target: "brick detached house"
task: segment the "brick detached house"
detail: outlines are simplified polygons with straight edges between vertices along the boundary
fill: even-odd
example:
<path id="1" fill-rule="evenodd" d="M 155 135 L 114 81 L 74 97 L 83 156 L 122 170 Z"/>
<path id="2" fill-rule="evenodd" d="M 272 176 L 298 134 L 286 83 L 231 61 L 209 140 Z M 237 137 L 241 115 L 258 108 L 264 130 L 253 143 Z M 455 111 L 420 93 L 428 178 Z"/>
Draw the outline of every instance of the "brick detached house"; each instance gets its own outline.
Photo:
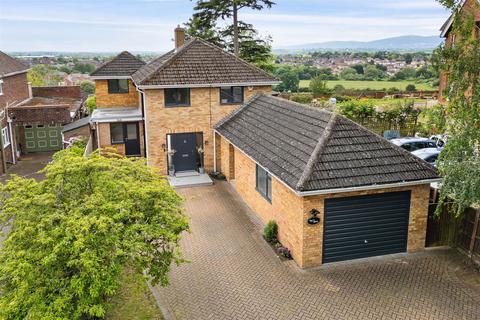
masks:
<path id="1" fill-rule="evenodd" d="M 476 21 L 476 25 L 475 30 L 471 30 L 478 37 L 480 37 L 480 0 L 463 0 L 460 6 L 460 10 L 459 14 L 462 16 L 473 15 L 474 20 Z M 452 31 L 455 16 L 452 14 L 440 29 L 442 38 L 445 38 L 445 42 L 446 46 L 450 46 L 455 45 L 457 35 Z M 440 75 L 439 95 L 442 102 L 445 102 L 442 97 L 443 93 L 447 86 L 448 80 L 448 76 L 445 72 Z"/>
<path id="2" fill-rule="evenodd" d="M 0 112 L 2 161 L 1 172 L 6 173 L 7 164 L 15 164 L 18 157 L 23 154 L 42 151 L 56 151 L 62 148 L 62 142 L 61 129 L 63 125 L 69 123 L 80 116 L 82 104 L 82 100 L 79 87 L 31 87 L 27 79 L 28 67 L 20 61 L 0 51 Z"/>
<path id="3" fill-rule="evenodd" d="M 18 60 L 0 51 L 0 115 L 1 137 L 0 141 L 1 145 L 1 164 L 0 169 L 2 174 L 6 172 L 7 167 L 7 163 L 16 163 L 16 144 L 11 122 L 8 121 L 7 108 L 15 106 L 25 102 L 30 99 L 31 93 L 27 81 L 27 74 L 29 67 Z"/>
<path id="4" fill-rule="evenodd" d="M 127 52 L 121 54 L 95 71 L 92 75 L 96 81 L 98 109 L 91 115 L 98 147 L 112 146 L 126 155 L 146 157 L 148 164 L 160 169 L 161 174 L 183 176 L 185 172 L 208 171 L 220 171 L 231 181 L 242 198 L 264 222 L 275 219 L 278 223 L 280 241 L 290 249 L 295 260 L 302 267 L 311 267 L 330 262 L 424 249 L 430 188 L 430 183 L 438 180 L 437 171 L 427 164 L 380 137 L 347 119 L 319 109 L 314 109 L 271 96 L 272 86 L 279 82 L 270 75 L 211 44 L 196 38 L 184 42 L 184 31 L 178 27 L 175 31 L 175 49 L 147 64 Z"/>
<path id="5" fill-rule="evenodd" d="M 216 150 L 217 166 L 235 186 L 241 197 L 258 215 L 264 223 L 274 219 L 279 224 L 279 240 L 291 250 L 294 260 L 302 267 L 313 267 L 324 263 L 419 250 L 424 248 L 426 231 L 430 190 L 430 183 L 438 181 L 438 173 L 430 165 L 368 130 L 340 115 L 263 94 L 259 94 L 239 109 L 219 122 L 215 127 L 217 146 Z"/>
<path id="6" fill-rule="evenodd" d="M 157 167 L 162 174 L 199 171 L 203 170 L 212 171 L 214 167 L 214 141 L 212 131 L 214 125 L 220 120 L 259 92 L 271 93 L 273 85 L 279 83 L 276 79 L 262 70 L 240 59 L 205 41 L 195 38 L 185 41 L 185 31 L 179 27 L 175 31 L 175 49 L 147 64 L 125 51 L 92 73 L 92 77 L 96 82 L 97 105 L 98 109 L 92 114 L 92 121 L 96 128 L 96 140 L 99 147 L 113 146 L 122 153 L 131 156 L 145 156 L 149 165 Z"/>

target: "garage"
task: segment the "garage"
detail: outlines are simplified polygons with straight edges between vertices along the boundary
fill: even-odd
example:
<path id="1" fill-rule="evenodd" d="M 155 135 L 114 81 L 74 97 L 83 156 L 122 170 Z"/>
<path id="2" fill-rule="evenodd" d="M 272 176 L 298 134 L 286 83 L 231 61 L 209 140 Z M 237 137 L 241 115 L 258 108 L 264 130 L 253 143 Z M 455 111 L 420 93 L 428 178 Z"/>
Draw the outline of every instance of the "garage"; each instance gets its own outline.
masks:
<path id="1" fill-rule="evenodd" d="M 407 252 L 408 228 L 410 207 L 411 191 L 403 192 L 382 193 L 373 195 L 349 197 L 325 200 L 324 219 L 323 263 L 342 261 L 403 252 Z"/>
<path id="2" fill-rule="evenodd" d="M 53 151 L 57 151 L 62 149 L 62 141 L 61 132 L 62 126 L 58 124 L 44 125 L 39 124 L 37 125 L 28 125 L 24 126 L 25 138 L 25 150 L 27 153 L 40 152 Z"/>

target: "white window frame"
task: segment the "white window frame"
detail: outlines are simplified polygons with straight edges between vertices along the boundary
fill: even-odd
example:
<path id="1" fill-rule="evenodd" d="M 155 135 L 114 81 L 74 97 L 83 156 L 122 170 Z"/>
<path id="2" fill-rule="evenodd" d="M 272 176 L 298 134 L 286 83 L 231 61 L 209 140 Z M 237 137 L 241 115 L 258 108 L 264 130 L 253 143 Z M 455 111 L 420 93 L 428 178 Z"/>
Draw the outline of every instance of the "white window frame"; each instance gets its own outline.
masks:
<path id="1" fill-rule="evenodd" d="M 3 79 L 0 79 L 0 96 L 4 95 Z"/>
<path id="2" fill-rule="evenodd" d="M 9 130 L 8 127 L 8 126 L 1 129 L 2 138 L 3 146 L 4 148 L 8 147 L 11 143 L 11 139 Z"/>

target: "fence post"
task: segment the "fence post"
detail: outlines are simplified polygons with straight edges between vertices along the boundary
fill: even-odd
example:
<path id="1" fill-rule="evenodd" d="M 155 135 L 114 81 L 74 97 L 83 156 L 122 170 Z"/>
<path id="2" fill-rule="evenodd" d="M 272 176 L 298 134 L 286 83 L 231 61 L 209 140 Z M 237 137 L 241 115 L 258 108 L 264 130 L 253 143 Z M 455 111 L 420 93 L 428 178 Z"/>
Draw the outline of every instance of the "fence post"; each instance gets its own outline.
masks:
<path id="1" fill-rule="evenodd" d="M 476 209 L 476 214 L 472 232 L 470 245 L 469 250 L 469 254 L 471 259 L 473 256 L 473 255 L 476 239 L 477 234 L 480 220 L 480 209 Z"/>

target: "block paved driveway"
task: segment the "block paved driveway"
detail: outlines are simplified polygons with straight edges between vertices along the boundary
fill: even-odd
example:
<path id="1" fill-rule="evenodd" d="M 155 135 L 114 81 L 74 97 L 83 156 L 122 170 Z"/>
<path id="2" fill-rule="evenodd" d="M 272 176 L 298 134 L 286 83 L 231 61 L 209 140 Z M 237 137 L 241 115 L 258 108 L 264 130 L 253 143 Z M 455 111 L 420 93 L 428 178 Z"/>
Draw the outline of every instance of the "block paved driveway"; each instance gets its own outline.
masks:
<path id="1" fill-rule="evenodd" d="M 23 156 L 20 161 L 17 162 L 17 164 L 12 166 L 7 170 L 7 174 L 0 176 L 0 183 L 4 183 L 7 182 L 11 174 L 15 174 L 27 178 L 33 178 L 39 180 L 44 178 L 43 174 L 37 172 L 42 169 L 51 161 L 53 153 L 49 152 L 44 153 L 39 153 L 27 155 Z M 10 228 L 8 226 L 0 227 L 0 247 L 3 240 L 3 235 L 9 232 Z"/>
<path id="2" fill-rule="evenodd" d="M 154 288 L 155 296 L 163 307 L 167 319 L 372 319 L 480 319 L 480 294 L 475 288 L 468 286 L 455 276 L 454 269 L 458 267 L 456 256 L 451 250 L 429 250 L 418 254 L 393 256 L 324 266 L 315 270 L 302 271 L 291 261 L 281 262 L 262 238 L 259 223 L 229 184 L 222 182 L 210 187 L 203 187 L 178 190 L 186 199 L 186 211 L 191 219 L 192 234 L 185 235 L 182 244 L 184 256 L 192 262 L 173 268 L 170 274 L 171 286 Z"/>

